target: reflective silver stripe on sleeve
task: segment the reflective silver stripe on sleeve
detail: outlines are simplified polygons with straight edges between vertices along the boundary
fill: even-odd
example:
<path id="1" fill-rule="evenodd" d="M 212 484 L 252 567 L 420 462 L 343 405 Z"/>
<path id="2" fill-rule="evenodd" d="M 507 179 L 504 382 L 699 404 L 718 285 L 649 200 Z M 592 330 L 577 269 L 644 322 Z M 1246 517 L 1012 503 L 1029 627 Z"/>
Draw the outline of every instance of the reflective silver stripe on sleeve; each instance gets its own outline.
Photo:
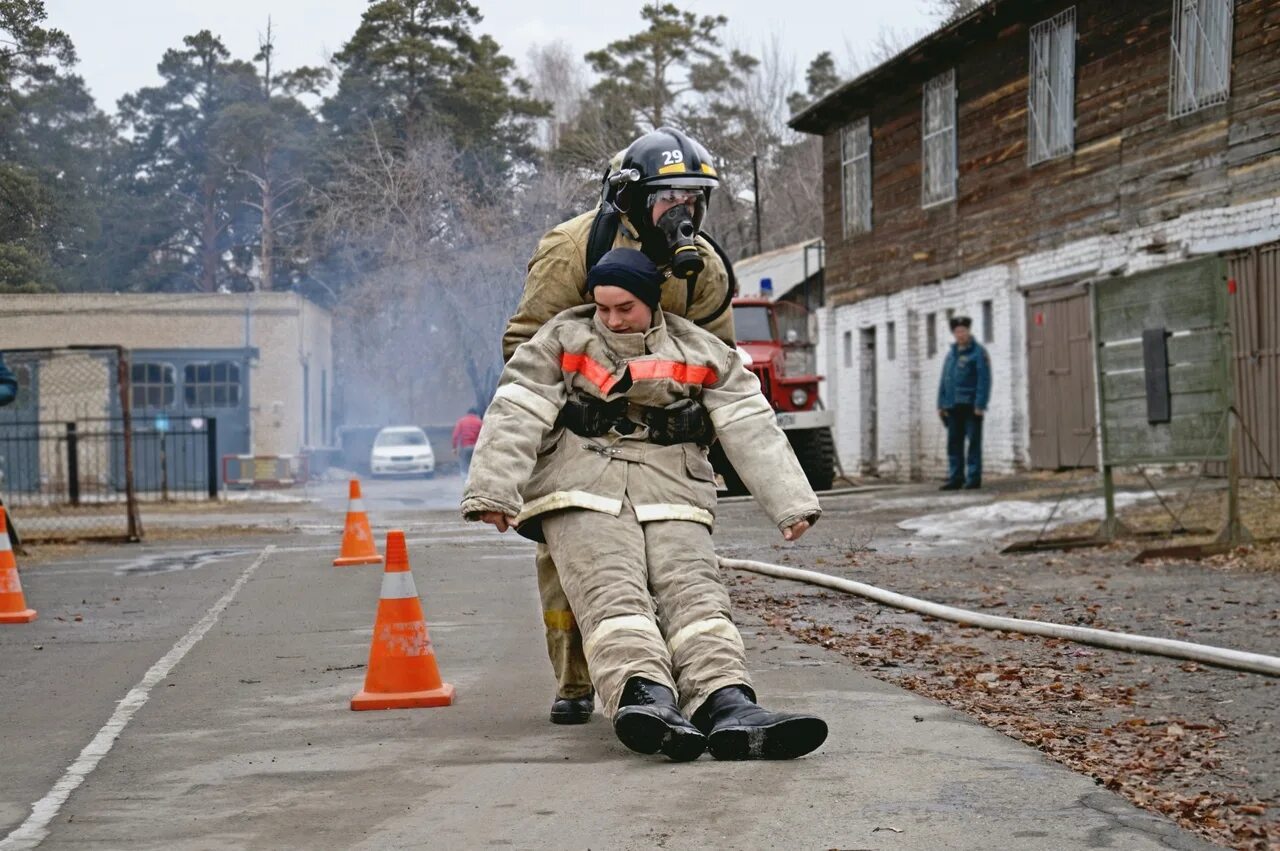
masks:
<path id="1" fill-rule="evenodd" d="M 757 394 L 710 411 L 710 417 L 716 429 L 722 429 L 750 416 L 761 414 L 772 416 L 772 409 L 763 395 Z"/>
<path id="2" fill-rule="evenodd" d="M 525 387 L 514 383 L 502 385 L 495 393 L 494 399 L 505 399 L 536 416 L 543 424 L 549 427 L 554 426 L 559 410 L 556 405 Z"/>

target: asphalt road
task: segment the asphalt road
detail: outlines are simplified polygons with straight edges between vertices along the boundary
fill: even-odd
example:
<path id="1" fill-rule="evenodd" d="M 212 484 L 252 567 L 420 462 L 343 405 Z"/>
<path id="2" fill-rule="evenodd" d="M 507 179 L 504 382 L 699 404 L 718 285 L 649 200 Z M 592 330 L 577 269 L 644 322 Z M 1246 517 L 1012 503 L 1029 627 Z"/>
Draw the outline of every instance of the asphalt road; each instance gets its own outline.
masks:
<path id="1" fill-rule="evenodd" d="M 486 848 L 679 849 L 1202 848 L 1201 841 L 964 716 L 860 673 L 832 653 L 798 644 L 750 619 L 742 625 L 762 701 L 775 708 L 812 710 L 829 719 L 828 744 L 808 758 L 786 763 L 674 763 L 633 755 L 618 744 L 600 715 L 583 728 L 556 728 L 545 721 L 552 686 L 542 644 L 530 544 L 429 510 L 456 482 L 366 488 L 375 521 L 408 525 L 412 564 L 444 675 L 457 687 L 458 703 L 445 709 L 353 713 L 346 702 L 361 687 L 381 568 L 331 568 L 342 502 L 327 492 L 295 517 L 299 532 L 160 547 L 98 548 L 78 558 L 22 570 L 28 600 L 41 614 L 33 625 L 0 627 L 0 734 L 0 849 L 41 848 Z M 424 503 L 395 508 L 409 491 Z"/>

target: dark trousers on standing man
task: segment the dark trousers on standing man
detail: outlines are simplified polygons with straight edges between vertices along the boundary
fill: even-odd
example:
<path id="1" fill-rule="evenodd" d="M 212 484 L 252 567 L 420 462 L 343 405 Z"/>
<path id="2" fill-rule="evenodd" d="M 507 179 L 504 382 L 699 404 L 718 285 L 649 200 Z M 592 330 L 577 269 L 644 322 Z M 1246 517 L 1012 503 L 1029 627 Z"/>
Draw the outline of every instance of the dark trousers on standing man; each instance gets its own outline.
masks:
<path id="1" fill-rule="evenodd" d="M 983 417 L 977 416 L 972 404 L 959 404 L 947 410 L 948 483 L 956 485 L 963 483 L 971 487 L 980 487 L 982 474 L 982 435 Z M 968 445 L 966 458 L 966 440 Z"/>

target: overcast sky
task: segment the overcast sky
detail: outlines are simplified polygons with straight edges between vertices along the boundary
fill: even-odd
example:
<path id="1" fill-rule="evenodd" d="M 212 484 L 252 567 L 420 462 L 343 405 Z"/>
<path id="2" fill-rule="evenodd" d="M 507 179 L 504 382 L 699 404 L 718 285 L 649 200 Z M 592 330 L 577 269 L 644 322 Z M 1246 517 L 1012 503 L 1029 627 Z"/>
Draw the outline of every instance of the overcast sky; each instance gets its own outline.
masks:
<path id="1" fill-rule="evenodd" d="M 278 68 L 323 64 L 327 55 L 338 50 L 356 29 L 367 0 L 78 0 L 47 0 L 48 24 L 68 32 L 81 58 L 78 69 L 101 107 L 110 111 L 121 95 L 159 81 L 155 68 L 166 48 L 180 46 L 182 37 L 208 28 L 221 37 L 236 58 L 251 59 L 270 15 L 277 38 Z M 926 0 L 786 0 L 676 0 L 678 6 L 703 14 L 727 14 L 729 37 L 740 44 L 754 45 L 776 33 L 800 70 L 821 50 L 831 50 L 841 66 L 847 65 L 850 51 L 861 55 L 884 27 L 903 34 L 918 34 L 936 24 L 926 12 Z M 523 63 L 531 45 L 564 39 L 580 54 L 639 29 L 639 3 L 597 2 L 574 0 L 474 0 L 485 18 L 479 29 L 492 35 L 509 55 Z"/>

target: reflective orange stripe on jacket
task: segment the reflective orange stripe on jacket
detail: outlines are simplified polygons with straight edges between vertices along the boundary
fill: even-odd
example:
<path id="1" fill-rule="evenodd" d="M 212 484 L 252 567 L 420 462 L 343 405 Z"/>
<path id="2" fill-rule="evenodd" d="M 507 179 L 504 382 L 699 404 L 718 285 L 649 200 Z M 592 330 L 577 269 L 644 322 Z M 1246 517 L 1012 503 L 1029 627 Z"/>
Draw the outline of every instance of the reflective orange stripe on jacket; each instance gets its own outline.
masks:
<path id="1" fill-rule="evenodd" d="M 630 376 L 635 380 L 672 379 L 681 383 L 707 385 L 717 382 L 717 375 L 714 369 L 681 362 L 656 360 L 632 361 L 629 365 Z"/>
<path id="2" fill-rule="evenodd" d="M 562 353 L 561 362 L 562 369 L 567 372 L 580 374 L 606 394 L 613 388 L 618 381 L 605 366 L 584 353 L 567 353 Z"/>
<path id="3" fill-rule="evenodd" d="M 709 367 L 694 365 L 682 362 L 661 360 L 631 361 L 627 368 L 633 381 L 671 379 L 684 384 L 710 385 L 715 383 L 718 378 L 716 371 Z M 561 354 L 561 367 L 567 372 L 580 374 L 606 394 L 618 383 L 608 368 L 584 353 L 566 353 Z"/>

